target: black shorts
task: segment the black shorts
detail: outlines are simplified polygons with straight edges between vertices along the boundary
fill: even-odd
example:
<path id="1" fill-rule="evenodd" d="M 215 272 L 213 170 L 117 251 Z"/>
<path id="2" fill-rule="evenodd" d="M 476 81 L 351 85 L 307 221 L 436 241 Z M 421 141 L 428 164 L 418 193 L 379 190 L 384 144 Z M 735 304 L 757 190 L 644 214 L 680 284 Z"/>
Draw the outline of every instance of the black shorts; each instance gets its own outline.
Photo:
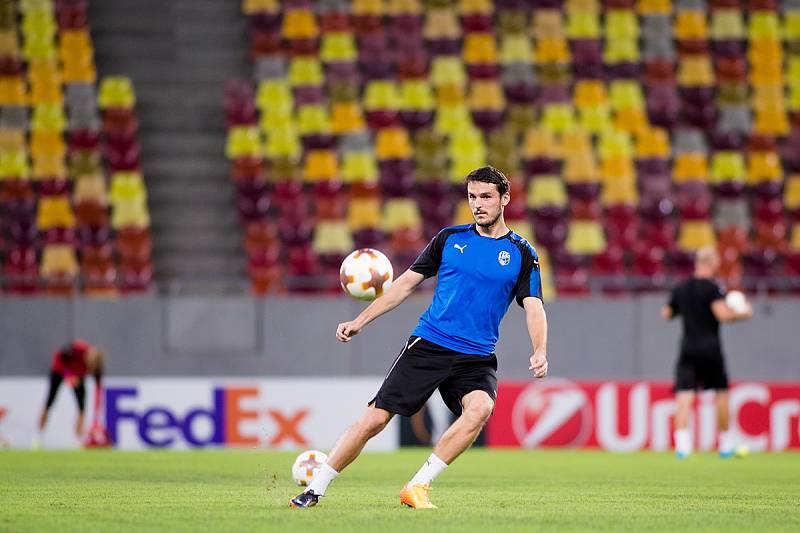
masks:
<path id="1" fill-rule="evenodd" d="M 459 353 L 428 341 L 420 337 L 411 336 L 392 365 L 376 395 L 369 403 L 389 412 L 405 416 L 412 416 L 422 408 L 437 387 L 447 407 L 458 417 L 462 413 L 461 399 L 470 392 L 477 390 L 485 391 L 492 399 L 496 400 L 497 379 L 496 375 L 497 360 L 495 355 L 485 356 Z"/>
<path id="2" fill-rule="evenodd" d="M 63 375 L 55 372 L 50 372 L 49 387 L 46 402 L 46 408 L 49 409 L 54 402 L 58 390 L 63 380 Z M 85 385 L 84 378 L 80 376 L 73 390 L 78 408 L 81 413 L 85 410 Z"/>
<path id="3" fill-rule="evenodd" d="M 676 377 L 674 391 L 693 391 L 700 388 L 710 390 L 727 390 L 729 385 L 728 378 L 723 358 L 719 357 L 711 357 L 703 358 L 695 357 L 691 358 L 685 357 L 680 357 L 676 365 Z"/>

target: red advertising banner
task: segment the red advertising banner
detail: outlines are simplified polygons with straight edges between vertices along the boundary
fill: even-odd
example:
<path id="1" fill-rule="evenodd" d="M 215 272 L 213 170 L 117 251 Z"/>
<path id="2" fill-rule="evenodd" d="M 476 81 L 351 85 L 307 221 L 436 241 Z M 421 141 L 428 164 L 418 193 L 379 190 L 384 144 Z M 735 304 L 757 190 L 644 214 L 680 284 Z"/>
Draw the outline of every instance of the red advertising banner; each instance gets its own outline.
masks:
<path id="1" fill-rule="evenodd" d="M 541 381 L 501 382 L 498 388 L 498 400 L 487 430 L 487 445 L 499 447 L 590 447 L 612 451 L 667 450 L 673 447 L 672 436 L 675 405 L 670 383 L 645 381 L 639 382 L 577 382 L 550 378 Z M 800 382 L 787 383 L 739 382 L 732 385 L 730 391 L 731 428 L 738 444 L 746 445 L 751 451 L 779 451 L 791 448 L 800 448 Z M 698 395 L 692 419 L 695 450 L 715 450 L 717 439 L 716 417 L 712 393 L 705 392 Z"/>

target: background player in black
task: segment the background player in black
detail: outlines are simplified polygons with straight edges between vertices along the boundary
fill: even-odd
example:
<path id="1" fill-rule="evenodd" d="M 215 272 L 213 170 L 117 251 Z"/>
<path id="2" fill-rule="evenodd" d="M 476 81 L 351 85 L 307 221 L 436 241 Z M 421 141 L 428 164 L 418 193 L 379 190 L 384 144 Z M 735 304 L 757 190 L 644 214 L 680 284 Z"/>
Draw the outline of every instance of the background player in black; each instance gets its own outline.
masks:
<path id="1" fill-rule="evenodd" d="M 668 320 L 678 316 L 682 316 L 683 332 L 676 369 L 675 389 L 677 408 L 675 418 L 675 434 L 676 456 L 682 458 L 692 452 L 692 439 L 689 430 L 689 418 L 695 395 L 695 391 L 699 388 L 714 390 L 719 433 L 719 450 L 721 457 L 729 457 L 733 450 L 732 437 L 729 433 L 728 383 L 719 333 L 719 323 L 741 320 L 752 316 L 752 307 L 748 302 L 744 312 L 736 312 L 725 303 L 725 299 L 714 278 L 719 266 L 719 256 L 714 248 L 703 248 L 697 252 L 694 276 L 673 289 L 669 302 L 662 310 L 663 317 Z"/>

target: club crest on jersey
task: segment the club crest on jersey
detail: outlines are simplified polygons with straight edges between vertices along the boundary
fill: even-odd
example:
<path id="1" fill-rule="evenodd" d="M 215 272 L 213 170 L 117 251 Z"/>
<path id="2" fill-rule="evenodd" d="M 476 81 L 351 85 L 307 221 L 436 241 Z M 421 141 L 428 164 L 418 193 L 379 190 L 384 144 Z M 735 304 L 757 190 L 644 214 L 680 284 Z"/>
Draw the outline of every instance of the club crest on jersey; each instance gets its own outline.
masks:
<path id="1" fill-rule="evenodd" d="M 511 256 L 509 252 L 504 250 L 499 253 L 498 257 L 498 261 L 501 266 L 507 266 L 510 262 Z"/>

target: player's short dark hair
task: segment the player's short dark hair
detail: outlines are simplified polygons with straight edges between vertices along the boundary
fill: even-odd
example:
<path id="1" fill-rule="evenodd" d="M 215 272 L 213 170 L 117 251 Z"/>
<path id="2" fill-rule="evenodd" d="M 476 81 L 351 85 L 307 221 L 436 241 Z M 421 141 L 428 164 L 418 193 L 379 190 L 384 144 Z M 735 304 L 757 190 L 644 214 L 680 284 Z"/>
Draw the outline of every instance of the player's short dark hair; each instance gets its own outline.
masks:
<path id="1" fill-rule="evenodd" d="M 499 170 L 488 165 L 470 172 L 465 179 L 465 184 L 476 181 L 495 184 L 501 196 L 505 194 L 509 191 L 510 185 L 506 176 Z"/>

